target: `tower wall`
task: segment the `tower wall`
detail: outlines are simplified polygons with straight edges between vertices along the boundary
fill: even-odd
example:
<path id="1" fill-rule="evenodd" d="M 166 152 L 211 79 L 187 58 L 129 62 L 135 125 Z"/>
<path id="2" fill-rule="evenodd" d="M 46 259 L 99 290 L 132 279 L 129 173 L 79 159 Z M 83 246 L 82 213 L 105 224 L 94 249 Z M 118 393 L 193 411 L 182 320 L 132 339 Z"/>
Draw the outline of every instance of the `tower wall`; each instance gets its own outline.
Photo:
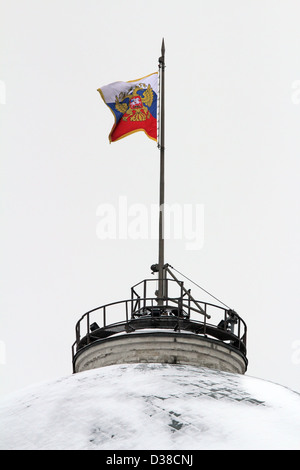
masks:
<path id="1" fill-rule="evenodd" d="M 99 340 L 92 343 L 81 350 L 75 355 L 74 362 L 74 371 L 78 372 L 116 364 L 141 363 L 162 363 L 185 364 L 210 368 L 228 372 L 243 374 L 246 372 L 247 365 L 245 358 L 234 350 L 229 344 L 191 333 L 171 332 L 149 330 L 146 332 L 139 332 L 114 335 L 104 340 Z"/>

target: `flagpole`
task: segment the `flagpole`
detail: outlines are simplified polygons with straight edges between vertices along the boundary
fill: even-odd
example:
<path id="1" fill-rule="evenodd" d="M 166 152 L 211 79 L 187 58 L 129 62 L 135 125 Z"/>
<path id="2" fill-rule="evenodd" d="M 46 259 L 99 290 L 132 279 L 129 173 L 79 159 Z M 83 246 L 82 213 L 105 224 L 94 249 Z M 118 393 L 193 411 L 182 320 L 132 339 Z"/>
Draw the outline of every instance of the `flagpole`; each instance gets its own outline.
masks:
<path id="1" fill-rule="evenodd" d="M 161 57 L 159 58 L 160 78 L 160 131 L 159 138 L 160 160 L 160 179 L 159 202 L 159 258 L 158 262 L 159 272 L 159 281 L 158 292 L 159 304 L 163 306 L 164 288 L 164 191 L 165 193 L 164 174 L 165 166 L 164 161 L 165 141 L 164 137 L 165 125 L 165 99 L 164 92 L 165 82 L 164 78 L 165 60 L 165 48 L 164 39 L 162 39 L 161 52 Z"/>

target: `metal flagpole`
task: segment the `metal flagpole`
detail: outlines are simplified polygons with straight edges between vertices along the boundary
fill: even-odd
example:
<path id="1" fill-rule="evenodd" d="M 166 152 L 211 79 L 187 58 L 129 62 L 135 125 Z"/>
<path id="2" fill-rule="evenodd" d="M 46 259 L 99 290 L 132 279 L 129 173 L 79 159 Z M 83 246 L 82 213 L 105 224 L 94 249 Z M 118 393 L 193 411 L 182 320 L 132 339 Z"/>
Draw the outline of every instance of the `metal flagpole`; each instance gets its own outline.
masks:
<path id="1" fill-rule="evenodd" d="M 160 78 L 160 135 L 159 139 L 160 157 L 160 188 L 159 195 L 160 193 L 159 204 L 159 261 L 158 259 L 159 277 L 158 296 L 160 305 L 163 305 L 164 289 L 164 191 L 164 165 L 164 159 L 165 143 L 164 138 L 165 116 L 164 87 L 164 80 L 165 58 L 165 48 L 164 39 L 162 39 L 161 52 L 161 57 L 159 58 Z"/>

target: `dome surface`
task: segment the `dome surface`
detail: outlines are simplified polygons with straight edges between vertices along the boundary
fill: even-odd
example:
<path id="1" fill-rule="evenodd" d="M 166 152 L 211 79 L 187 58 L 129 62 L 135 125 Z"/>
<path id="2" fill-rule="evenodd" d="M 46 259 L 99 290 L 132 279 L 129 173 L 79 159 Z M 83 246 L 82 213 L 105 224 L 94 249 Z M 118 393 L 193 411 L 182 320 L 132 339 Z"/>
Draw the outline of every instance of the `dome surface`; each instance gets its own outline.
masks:
<path id="1" fill-rule="evenodd" d="M 174 450 L 197 449 L 300 449 L 300 395 L 282 386 L 256 378 L 192 366 L 163 364 L 125 364 L 106 367 L 82 372 L 53 381 L 35 385 L 5 397 L 0 402 L 0 449 L 79 449 L 148 450 L 157 449 Z"/>

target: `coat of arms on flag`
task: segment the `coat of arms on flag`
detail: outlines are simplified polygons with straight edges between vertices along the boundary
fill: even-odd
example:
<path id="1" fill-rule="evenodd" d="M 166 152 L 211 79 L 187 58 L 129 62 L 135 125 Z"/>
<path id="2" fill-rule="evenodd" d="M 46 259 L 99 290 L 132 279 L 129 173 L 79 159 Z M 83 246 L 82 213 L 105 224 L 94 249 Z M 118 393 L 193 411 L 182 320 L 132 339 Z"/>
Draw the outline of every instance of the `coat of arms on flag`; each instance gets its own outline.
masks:
<path id="1" fill-rule="evenodd" d="M 114 114 L 115 122 L 109 136 L 109 140 L 111 143 L 135 132 L 144 131 L 148 137 L 156 141 L 157 139 L 157 104 L 158 82 L 158 74 L 157 72 L 136 80 L 125 82 L 115 82 L 97 89 L 106 104 Z"/>

